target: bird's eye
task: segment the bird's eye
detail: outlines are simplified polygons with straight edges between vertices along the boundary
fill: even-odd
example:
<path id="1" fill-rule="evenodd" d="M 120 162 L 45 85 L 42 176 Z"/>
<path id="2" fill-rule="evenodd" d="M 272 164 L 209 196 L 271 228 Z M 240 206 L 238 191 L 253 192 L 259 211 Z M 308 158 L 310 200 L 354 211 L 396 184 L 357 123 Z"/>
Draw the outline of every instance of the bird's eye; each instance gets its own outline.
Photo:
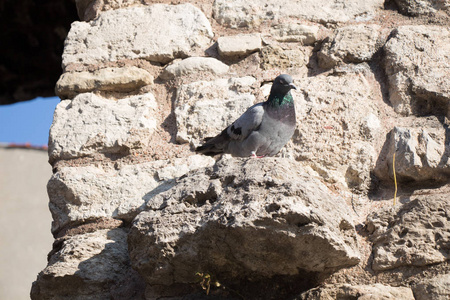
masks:
<path id="1" fill-rule="evenodd" d="M 285 84 L 284 80 L 281 79 L 280 81 L 281 82 L 279 83 L 284 85 Z"/>

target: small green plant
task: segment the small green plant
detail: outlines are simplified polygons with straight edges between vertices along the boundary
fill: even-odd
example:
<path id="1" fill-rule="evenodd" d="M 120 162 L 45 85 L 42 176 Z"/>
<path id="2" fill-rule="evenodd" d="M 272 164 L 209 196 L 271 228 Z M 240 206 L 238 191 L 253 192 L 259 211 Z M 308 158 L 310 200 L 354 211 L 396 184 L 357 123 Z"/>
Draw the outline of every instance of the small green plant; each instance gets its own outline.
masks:
<path id="1" fill-rule="evenodd" d="M 197 272 L 195 275 L 199 277 L 200 277 L 200 286 L 201 286 L 203 290 L 205 290 L 207 295 L 209 295 L 211 285 L 212 285 L 216 287 L 220 287 L 222 285 L 216 280 L 212 280 L 212 278 L 210 274 L 209 273 Z"/>

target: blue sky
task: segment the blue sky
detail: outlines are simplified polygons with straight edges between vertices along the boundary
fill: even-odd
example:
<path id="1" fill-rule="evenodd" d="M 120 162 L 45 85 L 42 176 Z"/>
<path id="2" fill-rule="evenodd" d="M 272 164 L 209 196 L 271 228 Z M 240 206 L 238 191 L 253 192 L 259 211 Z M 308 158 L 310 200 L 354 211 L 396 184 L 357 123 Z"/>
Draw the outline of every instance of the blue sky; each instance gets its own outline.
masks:
<path id="1" fill-rule="evenodd" d="M 34 146 L 43 146 L 48 144 L 48 134 L 53 118 L 53 113 L 56 106 L 61 100 L 57 97 L 42 98 L 40 97 L 32 100 L 21 102 L 9 105 L 0 105 L 0 143 L 11 143 L 22 144 L 29 143 Z"/>

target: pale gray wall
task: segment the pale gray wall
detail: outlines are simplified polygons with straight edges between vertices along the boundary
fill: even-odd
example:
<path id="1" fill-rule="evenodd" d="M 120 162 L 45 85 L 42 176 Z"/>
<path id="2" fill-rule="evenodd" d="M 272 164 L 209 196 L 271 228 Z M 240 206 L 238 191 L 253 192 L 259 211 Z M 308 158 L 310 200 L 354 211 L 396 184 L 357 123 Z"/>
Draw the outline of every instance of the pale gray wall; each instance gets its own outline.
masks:
<path id="1" fill-rule="evenodd" d="M 51 175 L 51 167 L 47 162 L 48 156 L 46 151 L 30 149 L 9 149 L 0 147 L 0 299 L 10 299 L 15 300 L 30 299 L 29 295 L 32 283 L 36 278 L 37 274 L 45 267 L 47 254 L 51 249 L 53 238 L 50 232 L 51 220 L 51 215 L 48 208 L 48 196 L 46 190 L 46 185 Z"/>

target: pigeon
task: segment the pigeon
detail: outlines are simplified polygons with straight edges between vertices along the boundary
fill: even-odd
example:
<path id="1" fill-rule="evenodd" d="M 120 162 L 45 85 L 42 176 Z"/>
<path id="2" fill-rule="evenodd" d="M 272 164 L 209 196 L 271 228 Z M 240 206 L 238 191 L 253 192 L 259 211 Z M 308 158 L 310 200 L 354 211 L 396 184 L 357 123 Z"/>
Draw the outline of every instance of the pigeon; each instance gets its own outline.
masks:
<path id="1" fill-rule="evenodd" d="M 215 137 L 209 139 L 202 145 L 194 149 L 199 153 L 211 156 L 222 153 L 228 153 L 236 157 L 257 157 L 272 156 L 276 155 L 285 144 L 290 140 L 294 133 L 296 125 L 296 119 L 294 101 L 290 90 L 296 88 L 290 75 L 282 74 L 275 78 L 267 101 L 253 105 L 247 111 Z"/>

